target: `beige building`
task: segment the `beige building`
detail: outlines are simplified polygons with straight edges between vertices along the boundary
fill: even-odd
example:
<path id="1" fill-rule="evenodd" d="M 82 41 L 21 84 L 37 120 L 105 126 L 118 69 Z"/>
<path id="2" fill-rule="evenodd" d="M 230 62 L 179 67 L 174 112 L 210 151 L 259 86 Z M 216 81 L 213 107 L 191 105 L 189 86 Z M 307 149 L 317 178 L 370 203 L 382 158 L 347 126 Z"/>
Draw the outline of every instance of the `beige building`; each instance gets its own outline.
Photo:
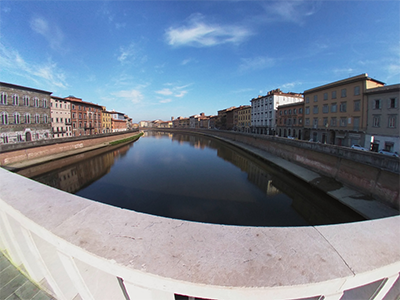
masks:
<path id="1" fill-rule="evenodd" d="M 36 89 L 12 84 L 8 83 L 0 82 L 0 144 L 4 144 L 30 141 L 35 141 L 52 138 L 50 118 L 50 100 L 51 92 Z"/>
<path id="2" fill-rule="evenodd" d="M 246 132 L 246 133 L 250 132 L 251 124 L 251 105 L 246 105 L 244 106 L 240 106 L 238 110 L 237 111 L 237 130 L 241 132 Z"/>
<path id="3" fill-rule="evenodd" d="M 51 96 L 51 123 L 53 135 L 54 138 L 72 137 L 71 109 L 71 102 L 63 98 Z"/>
<path id="4" fill-rule="evenodd" d="M 102 106 L 101 119 L 102 117 L 102 133 L 108 133 L 112 132 L 111 114 L 111 113 L 107 111 L 105 106 Z"/>
<path id="5" fill-rule="evenodd" d="M 310 139 L 315 142 L 319 142 L 344 146 L 350 146 L 354 144 L 364 145 L 367 126 L 367 98 L 364 94 L 368 89 L 383 86 L 384 83 L 371 78 L 366 73 L 317 87 L 304 91 L 304 131 L 305 139 Z"/>
<path id="6" fill-rule="evenodd" d="M 368 107 L 368 113 L 367 132 L 364 147 L 372 149 L 373 151 L 386 150 L 390 152 L 396 152 L 400 153 L 400 138 L 399 115 L 400 84 L 391 85 L 370 89 L 366 91 Z"/>

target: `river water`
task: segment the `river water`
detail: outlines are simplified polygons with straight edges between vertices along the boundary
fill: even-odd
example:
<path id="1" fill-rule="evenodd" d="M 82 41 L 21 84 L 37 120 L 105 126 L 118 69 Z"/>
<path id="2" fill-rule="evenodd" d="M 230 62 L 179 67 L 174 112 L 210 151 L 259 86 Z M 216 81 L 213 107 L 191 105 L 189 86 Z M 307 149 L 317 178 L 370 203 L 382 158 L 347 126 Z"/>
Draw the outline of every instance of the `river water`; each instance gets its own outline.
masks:
<path id="1" fill-rule="evenodd" d="M 214 139 L 198 135 L 148 131 L 136 142 L 105 152 L 93 152 L 40 166 L 42 174 L 36 171 L 24 171 L 35 180 L 65 191 L 93 200 L 128 209 L 150 214 L 192 221 L 232 225 L 261 226 L 298 226 L 342 223 L 363 220 L 358 215 L 321 192 L 316 190 L 281 170 L 256 159 L 242 150 Z"/>

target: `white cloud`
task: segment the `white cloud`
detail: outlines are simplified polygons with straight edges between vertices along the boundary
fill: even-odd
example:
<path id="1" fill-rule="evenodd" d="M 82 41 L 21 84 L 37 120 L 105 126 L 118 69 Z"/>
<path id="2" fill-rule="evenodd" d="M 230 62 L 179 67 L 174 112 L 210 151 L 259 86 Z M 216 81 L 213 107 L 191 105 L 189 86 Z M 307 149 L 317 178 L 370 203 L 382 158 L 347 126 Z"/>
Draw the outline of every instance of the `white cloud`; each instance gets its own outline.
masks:
<path id="1" fill-rule="evenodd" d="M 163 89 L 155 92 L 158 94 L 164 95 L 165 96 L 170 95 L 174 94 L 173 93 L 170 89 L 166 88 Z"/>
<path id="2" fill-rule="evenodd" d="M 194 14 L 189 17 L 187 25 L 179 27 L 170 27 L 166 32 L 166 38 L 169 45 L 176 46 L 194 46 L 205 47 L 228 43 L 238 44 L 252 34 L 249 30 L 243 27 L 231 25 L 205 24 L 204 17 L 200 14 Z"/>
<path id="3" fill-rule="evenodd" d="M 179 92 L 179 93 L 174 95 L 175 97 L 180 98 L 187 94 L 187 91 L 183 91 Z"/>
<path id="4" fill-rule="evenodd" d="M 147 57 L 146 55 L 142 55 L 140 54 L 141 50 L 133 43 L 132 42 L 129 46 L 125 47 L 120 47 L 119 51 L 120 53 L 117 59 L 121 64 L 125 64 L 132 63 L 141 64 L 147 61 Z"/>
<path id="5" fill-rule="evenodd" d="M 275 59 L 269 57 L 261 56 L 257 56 L 259 57 L 251 58 L 244 58 L 241 60 L 242 62 L 239 66 L 239 71 L 242 72 L 255 70 L 259 70 L 271 67 L 275 64 Z"/>
<path id="6" fill-rule="evenodd" d="M 171 102 L 173 100 L 169 99 L 162 99 L 164 100 L 160 100 L 159 103 L 165 103 L 163 104 Z"/>
<path id="7" fill-rule="evenodd" d="M 56 87 L 65 89 L 68 86 L 66 82 L 66 77 L 63 71 L 58 68 L 57 64 L 49 60 L 47 62 L 39 64 L 26 62 L 22 56 L 16 51 L 5 47 L 0 42 L 0 69 L 4 70 L 10 73 L 33 81 L 41 86 L 47 86 L 47 89 Z"/>
<path id="8" fill-rule="evenodd" d="M 144 97 L 142 93 L 139 89 L 133 89 L 129 90 L 123 90 L 116 92 L 110 94 L 116 97 L 121 98 L 124 100 L 132 102 L 134 104 L 138 104 L 142 102 Z"/>
<path id="9" fill-rule="evenodd" d="M 33 19 L 32 19 L 30 23 L 30 26 L 33 31 L 41 35 L 47 40 L 50 45 L 51 48 L 55 50 L 65 50 L 62 46 L 62 44 L 64 40 L 64 35 L 63 33 L 57 25 L 53 24 L 49 24 L 47 20 L 43 18 L 37 17 Z"/>
<path id="10" fill-rule="evenodd" d="M 305 17 L 308 17 L 314 14 L 318 9 L 320 4 L 319 1 L 308 1 L 299 0 L 295 1 L 279 1 L 269 2 L 263 7 L 267 13 L 267 19 L 270 20 L 271 18 L 275 20 L 279 20 L 287 22 L 302 23 Z"/>

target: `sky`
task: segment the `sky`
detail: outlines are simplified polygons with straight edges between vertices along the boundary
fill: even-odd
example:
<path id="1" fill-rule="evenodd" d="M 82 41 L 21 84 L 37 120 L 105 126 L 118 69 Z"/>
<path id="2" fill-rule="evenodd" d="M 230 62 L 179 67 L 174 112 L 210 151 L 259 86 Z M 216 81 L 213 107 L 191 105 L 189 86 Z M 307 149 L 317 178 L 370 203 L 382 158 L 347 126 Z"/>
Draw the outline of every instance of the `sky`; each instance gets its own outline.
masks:
<path id="1" fill-rule="evenodd" d="M 197 114 L 216 115 L 217 111 L 233 106 L 250 105 L 251 99 L 277 88 L 285 92 L 301 93 L 311 88 L 364 73 L 388 85 L 400 83 L 400 1 L 228 1 L 24 1 L 0 1 L 0 81 L 48 91 L 59 97 L 73 96 L 129 115 L 135 123 L 144 120 L 169 120 L 173 117 L 187 117 Z"/>

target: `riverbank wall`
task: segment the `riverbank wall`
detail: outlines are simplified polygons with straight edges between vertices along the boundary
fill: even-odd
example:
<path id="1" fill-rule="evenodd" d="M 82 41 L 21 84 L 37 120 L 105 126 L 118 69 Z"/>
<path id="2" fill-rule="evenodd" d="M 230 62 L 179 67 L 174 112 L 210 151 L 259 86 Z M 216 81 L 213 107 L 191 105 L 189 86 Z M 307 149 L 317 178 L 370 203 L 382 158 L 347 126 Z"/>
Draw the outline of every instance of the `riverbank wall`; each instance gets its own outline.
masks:
<path id="1" fill-rule="evenodd" d="M 378 153 L 355 150 L 350 148 L 333 145 L 323 144 L 272 136 L 249 134 L 237 132 L 217 130 L 197 129 L 160 129 L 168 131 L 197 133 L 241 143 L 252 146 L 307 168 L 327 177 L 333 178 L 339 182 L 372 197 L 393 208 L 400 209 L 400 196 L 399 192 L 400 188 L 400 158 L 385 156 Z M 151 130 L 160 130 L 158 127 Z"/>
<path id="2" fill-rule="evenodd" d="M 129 138 L 140 133 L 138 131 L 127 131 L 123 132 L 103 134 L 58 139 L 44 140 L 24 143 L 14 144 L 0 145 L 0 166 L 2 167 L 21 162 L 34 159 L 43 158 L 47 156 L 68 152 L 68 151 L 90 149 L 97 146 L 106 145 L 113 142 Z"/>

